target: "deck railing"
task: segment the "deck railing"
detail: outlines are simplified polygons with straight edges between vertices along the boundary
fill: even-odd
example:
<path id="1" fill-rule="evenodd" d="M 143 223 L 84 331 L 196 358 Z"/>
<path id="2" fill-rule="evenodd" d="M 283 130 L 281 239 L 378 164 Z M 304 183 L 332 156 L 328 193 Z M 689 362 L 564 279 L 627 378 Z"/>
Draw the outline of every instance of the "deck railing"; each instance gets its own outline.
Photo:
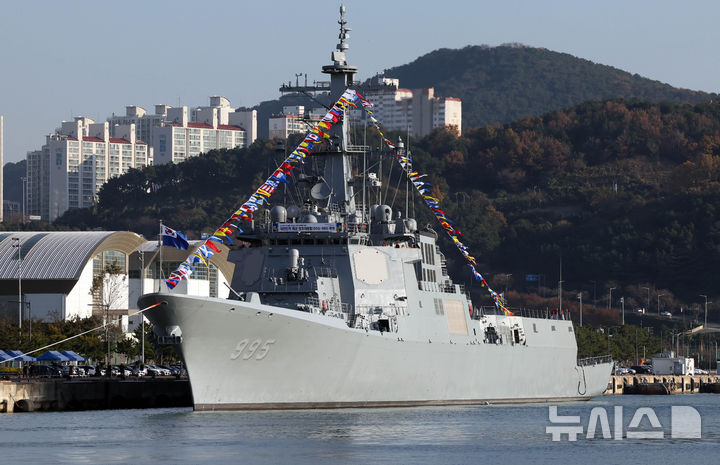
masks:
<path id="1" fill-rule="evenodd" d="M 603 356 L 599 356 L 582 358 L 577 361 L 578 366 L 590 366 L 607 363 L 611 363 L 613 358 L 609 355 L 605 355 Z"/>

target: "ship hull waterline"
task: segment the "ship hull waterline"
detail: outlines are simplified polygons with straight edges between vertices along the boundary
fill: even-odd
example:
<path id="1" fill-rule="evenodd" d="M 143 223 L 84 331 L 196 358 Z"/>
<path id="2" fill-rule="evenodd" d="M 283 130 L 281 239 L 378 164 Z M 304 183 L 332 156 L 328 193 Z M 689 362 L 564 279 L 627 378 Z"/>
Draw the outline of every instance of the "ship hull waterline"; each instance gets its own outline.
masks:
<path id="1" fill-rule="evenodd" d="M 183 340 L 178 346 L 188 370 L 195 410 L 236 410 L 388 407 L 554 402 L 587 400 L 603 393 L 607 386 L 611 368 L 609 363 L 586 366 L 576 365 L 574 347 L 542 347 L 477 343 L 468 336 L 451 341 L 407 340 L 394 333 L 351 329 L 340 319 L 255 303 L 159 293 L 142 296 L 139 303 L 142 309 L 160 301 L 164 304 L 144 313 L 156 328 L 175 328 Z"/>

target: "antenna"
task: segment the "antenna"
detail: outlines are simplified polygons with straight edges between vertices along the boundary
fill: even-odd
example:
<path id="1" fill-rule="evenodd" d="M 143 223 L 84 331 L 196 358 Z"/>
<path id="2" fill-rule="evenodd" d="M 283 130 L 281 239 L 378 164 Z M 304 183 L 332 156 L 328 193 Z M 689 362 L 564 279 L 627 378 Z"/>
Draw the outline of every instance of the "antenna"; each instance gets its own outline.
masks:
<path id="1" fill-rule="evenodd" d="M 337 50 L 343 52 L 349 48 L 349 45 L 345 43 L 345 40 L 349 38 L 348 32 L 352 29 L 346 27 L 347 21 L 345 21 L 344 16 L 346 11 L 346 7 L 343 3 L 340 7 L 340 19 L 338 22 L 340 25 L 340 32 L 339 36 L 340 42 L 337 46 Z"/>
<path id="2" fill-rule="evenodd" d="M 406 169 L 406 188 L 405 211 L 405 218 L 409 218 L 409 191 L 410 193 L 409 184 L 409 171 L 411 170 Z M 410 127 L 408 124 L 407 133 L 407 143 L 405 153 L 405 155 L 409 160 L 410 156 Z"/>

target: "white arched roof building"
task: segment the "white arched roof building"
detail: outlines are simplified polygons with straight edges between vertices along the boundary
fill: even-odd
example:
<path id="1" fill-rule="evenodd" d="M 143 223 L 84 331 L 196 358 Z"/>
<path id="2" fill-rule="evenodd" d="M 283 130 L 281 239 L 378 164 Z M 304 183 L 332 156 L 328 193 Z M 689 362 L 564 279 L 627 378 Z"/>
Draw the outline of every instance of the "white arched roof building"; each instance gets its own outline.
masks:
<path id="1" fill-rule="evenodd" d="M 18 297 L 22 292 L 22 319 L 63 320 L 104 314 L 107 308 L 113 317 L 123 316 L 125 321 L 137 311 L 137 298 L 144 292 L 150 292 L 164 286 L 162 282 L 172 269 L 185 259 L 202 241 L 191 241 L 190 250 L 180 250 L 170 247 L 159 247 L 156 241 L 149 241 L 134 232 L 120 231 L 55 232 L 31 231 L 27 232 L 0 232 L 0 318 L 18 322 L 21 308 Z M 219 257 L 210 265 L 172 292 L 196 295 L 227 297 L 226 276 L 233 274 L 232 265 Z M 101 277 L 106 290 L 111 287 L 104 272 L 108 264 L 115 264 L 122 276 L 111 303 L 103 293 L 91 293 L 94 278 Z M 163 263 L 160 267 L 160 248 L 162 248 Z"/>
<path id="2" fill-rule="evenodd" d="M 23 318 L 60 319 L 84 318 L 93 315 L 93 296 L 91 292 L 94 274 L 101 273 L 107 261 L 116 262 L 122 269 L 123 273 L 127 274 L 127 256 L 145 242 L 143 236 L 130 232 L 97 231 L 81 232 L 0 232 L 0 296 L 3 316 L 14 315 L 16 320 L 20 311 L 18 296 L 21 290 L 23 297 Z M 125 288 L 123 306 L 127 308 L 127 290 Z"/>

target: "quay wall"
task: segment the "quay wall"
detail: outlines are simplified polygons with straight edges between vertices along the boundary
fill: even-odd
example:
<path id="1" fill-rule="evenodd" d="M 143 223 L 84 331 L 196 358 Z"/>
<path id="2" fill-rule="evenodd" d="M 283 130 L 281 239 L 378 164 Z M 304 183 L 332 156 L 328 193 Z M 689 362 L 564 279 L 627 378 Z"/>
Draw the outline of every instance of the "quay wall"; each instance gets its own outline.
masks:
<path id="1" fill-rule="evenodd" d="M 720 383 L 720 375 L 715 374 L 705 375 L 696 375 L 692 376 L 686 375 L 681 376 L 677 375 L 662 375 L 640 374 L 632 375 L 612 375 L 609 381 L 608 386 L 604 394 L 607 395 L 619 395 L 624 394 L 625 389 L 629 386 L 635 386 L 643 384 L 665 384 L 670 394 L 699 393 L 704 385 L 716 385 Z"/>
<path id="2" fill-rule="evenodd" d="M 58 411 L 112 409 L 174 407 L 192 407 L 192 396 L 188 379 L 162 378 L 150 379 L 86 378 L 69 380 L 63 379 L 39 380 L 35 379 L 7 380 L 0 381 L 0 413 L 39 411 Z"/>

